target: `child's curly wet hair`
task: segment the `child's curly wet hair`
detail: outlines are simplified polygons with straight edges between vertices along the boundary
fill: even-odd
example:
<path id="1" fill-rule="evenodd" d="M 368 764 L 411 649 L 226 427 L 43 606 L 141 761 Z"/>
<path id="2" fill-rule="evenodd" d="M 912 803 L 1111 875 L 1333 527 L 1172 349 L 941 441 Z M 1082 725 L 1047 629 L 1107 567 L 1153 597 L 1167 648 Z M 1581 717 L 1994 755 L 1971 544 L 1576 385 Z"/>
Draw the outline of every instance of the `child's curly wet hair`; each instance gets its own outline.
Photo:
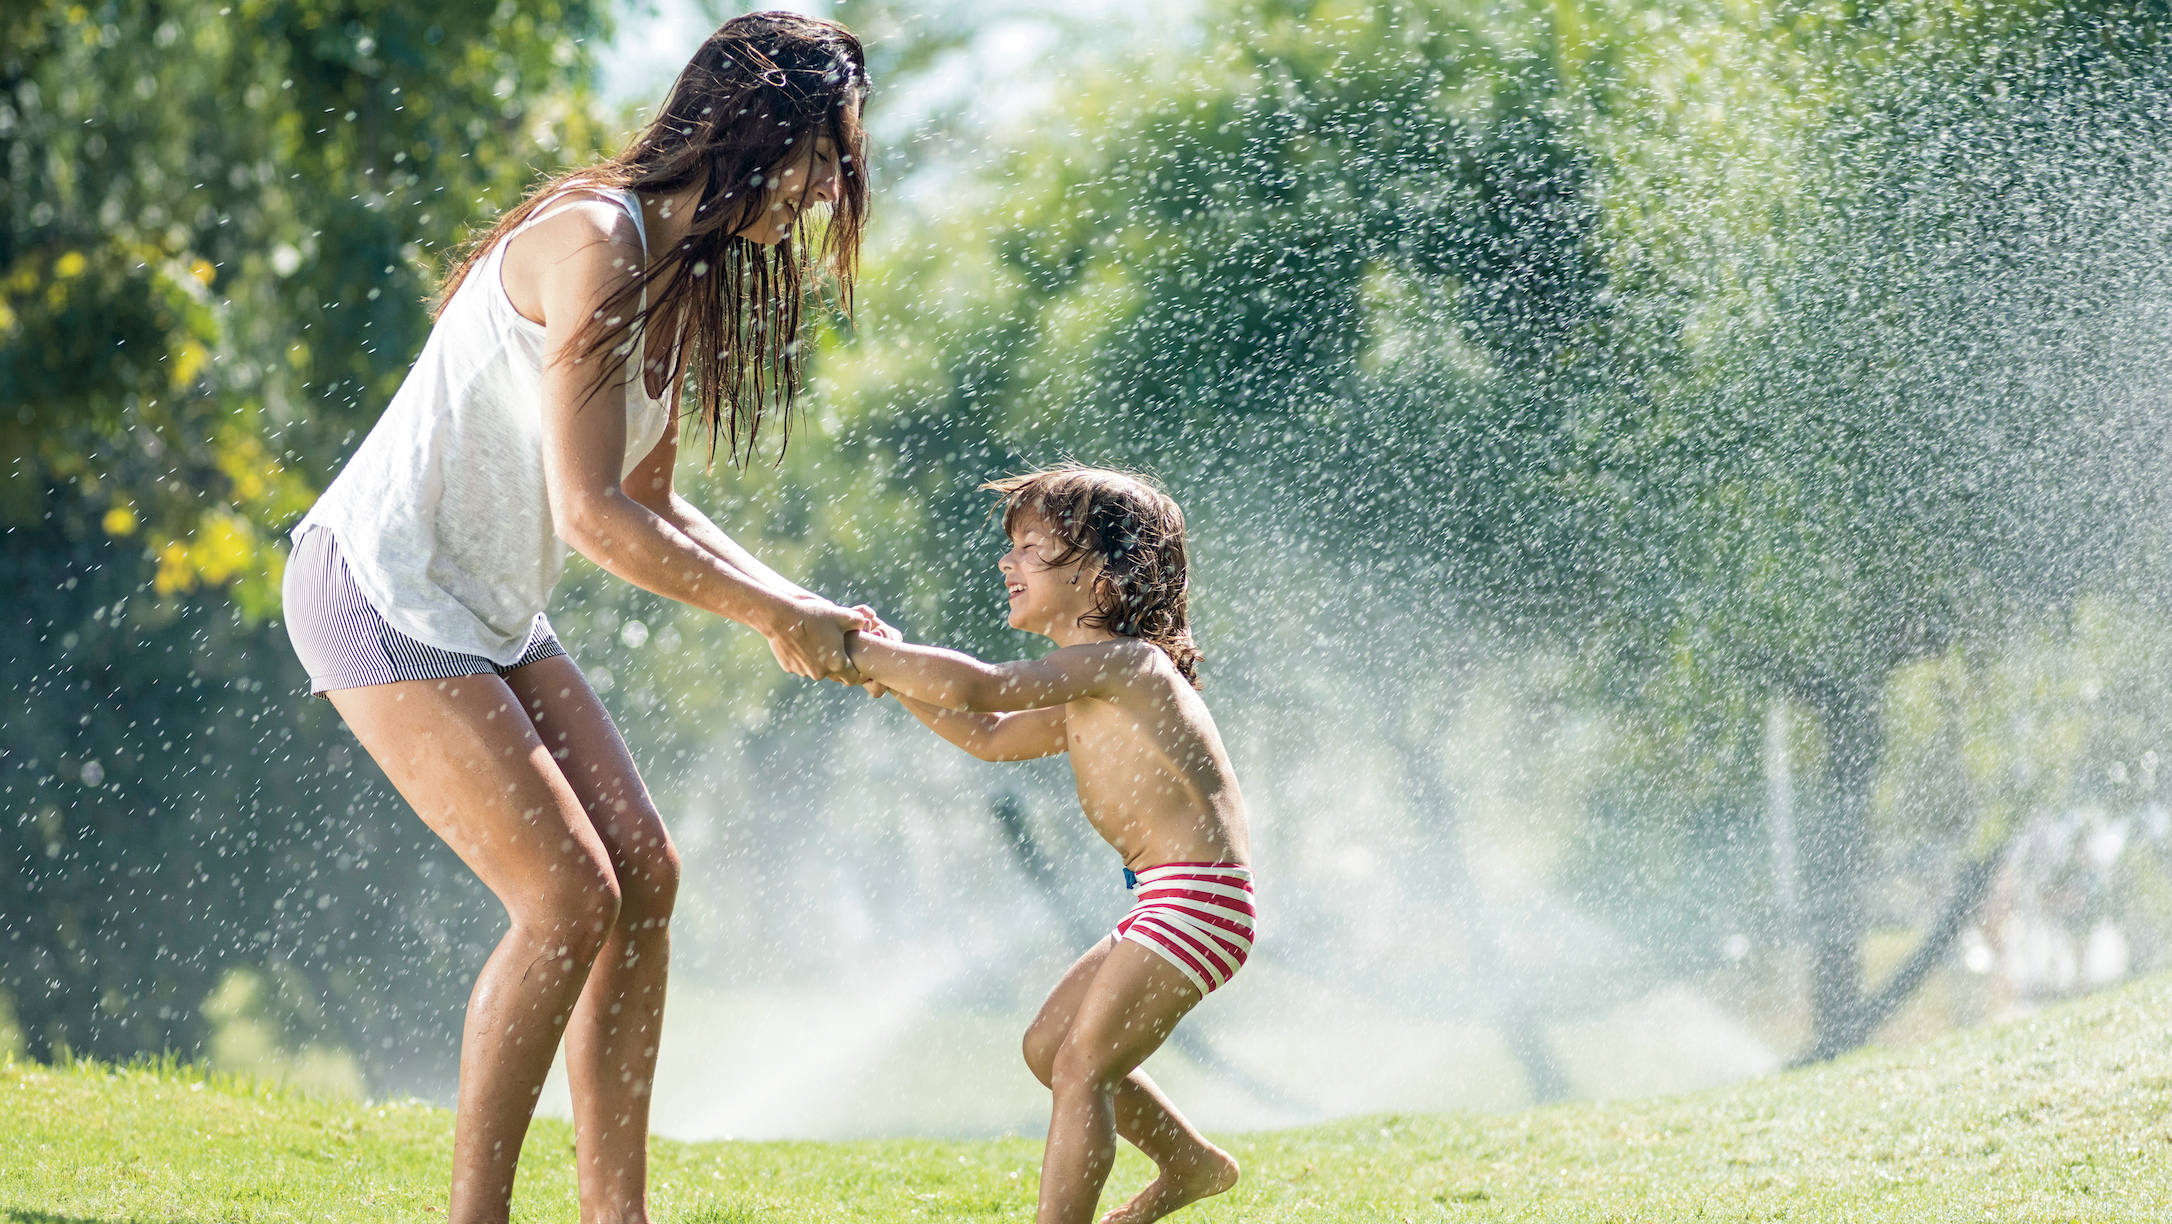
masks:
<path id="1" fill-rule="evenodd" d="M 981 487 L 1003 494 L 1002 521 L 1006 535 L 1014 535 L 1022 517 L 1040 521 L 1066 549 L 1050 563 L 1067 566 L 1090 556 L 1101 560 L 1094 587 L 1095 609 L 1079 623 L 1147 641 L 1162 650 L 1191 685 L 1199 688 L 1198 667 L 1204 655 L 1196 648 L 1187 622 L 1188 581 L 1184 518 L 1179 506 L 1149 478 L 1137 474 L 1067 463 L 989 482 Z"/>

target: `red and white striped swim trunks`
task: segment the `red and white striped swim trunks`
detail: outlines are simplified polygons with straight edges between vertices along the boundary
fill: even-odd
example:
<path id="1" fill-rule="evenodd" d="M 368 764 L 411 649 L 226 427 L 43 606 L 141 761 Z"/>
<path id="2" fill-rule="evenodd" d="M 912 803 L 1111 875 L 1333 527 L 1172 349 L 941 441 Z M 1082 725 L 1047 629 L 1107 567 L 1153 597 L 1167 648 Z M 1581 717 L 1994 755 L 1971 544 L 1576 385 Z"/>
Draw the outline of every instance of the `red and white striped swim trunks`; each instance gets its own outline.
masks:
<path id="1" fill-rule="evenodd" d="M 1251 950 L 1256 917 L 1251 870 L 1235 863 L 1173 863 L 1158 865 L 1126 877 L 1135 880 L 1138 897 L 1132 909 L 1113 931 L 1116 938 L 1134 941 L 1174 964 L 1205 995 L 1225 983 L 1245 962 Z"/>

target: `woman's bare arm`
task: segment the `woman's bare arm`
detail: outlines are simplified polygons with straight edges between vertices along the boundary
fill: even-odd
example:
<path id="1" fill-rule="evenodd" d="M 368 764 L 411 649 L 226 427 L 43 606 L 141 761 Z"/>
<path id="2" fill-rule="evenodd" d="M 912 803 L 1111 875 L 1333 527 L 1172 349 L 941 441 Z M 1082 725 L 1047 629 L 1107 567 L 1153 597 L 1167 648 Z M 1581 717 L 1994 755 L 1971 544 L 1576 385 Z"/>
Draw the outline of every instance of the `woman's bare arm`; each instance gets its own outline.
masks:
<path id="1" fill-rule="evenodd" d="M 619 480 L 626 440 L 623 367 L 596 378 L 594 361 L 579 361 L 574 342 L 580 326 L 638 266 L 641 255 L 638 233 L 620 210 L 601 204 L 568 208 L 522 237 L 553 240 L 527 248 L 524 256 L 542 261 L 537 286 L 545 333 L 542 417 L 546 472 L 554 524 L 560 538 L 611 573 L 645 589 L 743 623 L 764 634 L 784 669 L 817 679 L 845 669 L 842 633 L 868 623 L 860 614 L 812 596 L 777 589 L 711 551 L 671 521 L 630 496 Z"/>
<path id="2" fill-rule="evenodd" d="M 664 434 L 652 451 L 624 482 L 628 495 L 671 524 L 698 545 L 756 581 L 787 595 L 808 598 L 819 598 L 766 565 L 709 519 L 705 514 L 676 491 L 674 475 L 680 435 L 679 419 L 675 413 L 667 424 Z M 677 402 L 675 393 L 666 402 Z"/>
<path id="3" fill-rule="evenodd" d="M 667 420 L 665 432 L 650 453 L 623 482 L 629 496 L 669 523 L 706 550 L 751 579 L 789 597 L 814 600 L 823 599 L 770 568 L 674 490 L 674 476 L 680 429 L 676 414 Z M 881 622 L 870 607 L 855 608 L 866 620 L 859 630 L 896 638 L 897 632 Z M 847 683 L 861 683 L 871 697 L 881 698 L 887 691 L 878 684 L 865 683 L 855 675 L 835 671 L 829 677 Z M 677 403 L 676 384 L 665 402 Z"/>

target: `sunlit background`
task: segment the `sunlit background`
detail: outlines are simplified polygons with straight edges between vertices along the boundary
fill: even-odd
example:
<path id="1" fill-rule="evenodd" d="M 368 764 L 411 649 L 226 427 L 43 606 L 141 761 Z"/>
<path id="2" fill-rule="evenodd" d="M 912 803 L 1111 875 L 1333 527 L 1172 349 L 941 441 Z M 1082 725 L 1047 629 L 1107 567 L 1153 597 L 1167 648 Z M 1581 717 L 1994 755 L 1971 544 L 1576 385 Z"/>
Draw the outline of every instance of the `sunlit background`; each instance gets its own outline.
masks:
<path id="1" fill-rule="evenodd" d="M 1175 4 L 836 0 L 870 48 L 876 208 L 854 317 L 825 312 L 804 413 L 744 470 L 693 449 L 680 476 L 696 501 L 790 575 L 842 600 L 873 602 L 913 637 L 1016 658 L 1036 642 L 1004 628 L 983 479 L 1064 456 L 1155 471 L 1189 512 L 1208 695 L 1250 801 L 1264 926 L 1257 954 L 1149 1066 L 1209 1129 L 1681 1091 L 2014 1015 L 2172 963 L 2172 605 L 2167 604 L 2167 392 L 2172 390 L 2172 24 L 2132 3 L 1208 0 Z M 544 173 L 615 144 L 729 6 L 529 0 L 405 7 L 313 0 L 13 5 L 0 37 L 0 428 L 9 460 L 0 549 L 11 643 L 0 662 L 0 1043 L 33 1059 L 180 1054 L 341 1094 L 451 1099 L 464 993 L 503 924 L 495 903 L 414 819 L 306 685 L 277 621 L 282 537 L 382 409 L 427 331 L 423 301 L 447 250 Z M 677 1138 L 1038 1133 L 1047 1107 L 1016 1046 L 1046 987 L 1126 908 L 1118 862 L 1079 817 L 1063 761 L 988 766 L 937 742 L 893 704 L 780 676 L 756 635 L 639 593 L 576 561 L 551 617 L 621 722 L 686 858 L 654 1120 Z"/>

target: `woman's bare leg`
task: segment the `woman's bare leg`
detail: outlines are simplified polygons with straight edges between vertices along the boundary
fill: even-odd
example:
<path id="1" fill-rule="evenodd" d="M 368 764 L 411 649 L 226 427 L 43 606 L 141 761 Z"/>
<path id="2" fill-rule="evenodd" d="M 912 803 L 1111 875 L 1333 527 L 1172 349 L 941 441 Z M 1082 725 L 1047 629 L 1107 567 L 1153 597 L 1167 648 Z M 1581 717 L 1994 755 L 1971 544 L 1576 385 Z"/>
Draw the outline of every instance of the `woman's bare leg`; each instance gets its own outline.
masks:
<path id="1" fill-rule="evenodd" d="M 1025 1053 L 1030 1067 L 1055 1096 L 1042 1173 L 1039 1224 L 1070 1224 L 1091 1219 L 1114 1157 L 1114 1140 L 1119 1133 L 1157 1165 L 1159 1176 L 1128 1203 L 1105 1217 L 1108 1221 L 1143 1224 L 1236 1184 L 1237 1162 L 1198 1132 L 1139 1067 L 1201 996 L 1176 968 L 1147 949 L 1111 938 L 1096 945 L 1065 973 L 1027 1032 Z"/>
<path id="2" fill-rule="evenodd" d="M 619 911 L 620 891 L 606 849 L 579 800 L 507 683 L 485 673 L 444 680 L 416 680 L 332 692 L 330 697 L 344 720 L 414 809 L 505 904 L 512 927 L 488 959 L 473 990 L 464 1027 L 448 1224 L 502 1224 L 509 1216 L 514 1169 L 540 1088 L 596 956 L 609 939 Z"/>
<path id="3" fill-rule="evenodd" d="M 608 852 L 622 895 L 617 921 L 593 966 L 564 1036 L 574 1114 L 582 1224 L 632 1224 L 645 1219 L 646 1152 L 649 1110 L 665 992 L 669 944 L 668 926 L 679 877 L 679 860 L 661 820 L 614 724 L 571 660 L 558 656 L 514 671 L 507 679 L 577 796 Z"/>

